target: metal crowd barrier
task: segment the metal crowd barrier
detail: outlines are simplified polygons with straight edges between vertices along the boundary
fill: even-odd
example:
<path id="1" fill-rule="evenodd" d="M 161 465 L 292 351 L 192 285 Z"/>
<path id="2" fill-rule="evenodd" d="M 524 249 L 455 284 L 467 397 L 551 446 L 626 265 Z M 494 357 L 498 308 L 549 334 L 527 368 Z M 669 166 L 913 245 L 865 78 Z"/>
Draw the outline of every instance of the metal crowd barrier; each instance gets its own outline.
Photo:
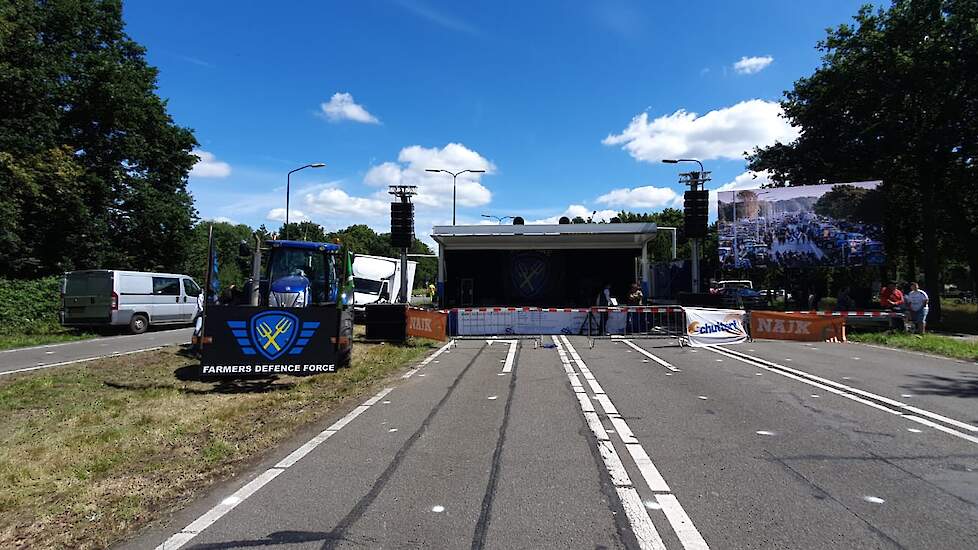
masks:
<path id="1" fill-rule="evenodd" d="M 590 314 L 592 321 L 587 324 L 587 337 L 592 348 L 596 339 L 617 337 L 624 338 L 651 337 L 662 338 L 676 338 L 682 346 L 686 335 L 686 321 L 684 309 L 679 306 L 616 306 L 612 307 L 592 307 Z"/>

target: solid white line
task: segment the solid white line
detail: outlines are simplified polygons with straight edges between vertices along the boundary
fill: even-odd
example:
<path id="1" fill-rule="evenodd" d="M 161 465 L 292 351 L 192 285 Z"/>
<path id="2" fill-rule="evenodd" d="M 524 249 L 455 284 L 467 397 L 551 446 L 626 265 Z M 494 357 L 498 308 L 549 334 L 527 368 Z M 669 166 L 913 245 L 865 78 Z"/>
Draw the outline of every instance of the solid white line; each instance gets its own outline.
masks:
<path id="1" fill-rule="evenodd" d="M 610 399 L 606 394 L 598 394 L 600 395 L 595 395 L 595 399 L 601 404 L 606 414 L 611 415 L 619 415 L 618 411 L 613 404 Z"/>
<path id="2" fill-rule="evenodd" d="M 180 548 L 275 478 L 297 462 L 367 409 L 391 392 L 393 388 L 385 388 L 326 429 L 321 432 L 291 453 L 274 466 L 268 469 L 213 507 L 188 525 L 179 532 L 174 534 L 157 546 L 155 550 L 176 550 Z"/>
<path id="3" fill-rule="evenodd" d="M 634 488 L 615 488 L 641 550 L 666 550 L 665 546 L 637 492 Z"/>
<path id="4" fill-rule="evenodd" d="M 586 378 L 586 380 L 593 391 L 596 395 L 605 393 L 603 389 L 596 380 L 592 378 Z"/>
<path id="5" fill-rule="evenodd" d="M 649 515 L 631 481 L 617 452 L 598 416 L 594 411 L 594 407 L 586 394 L 576 393 L 588 424 L 596 438 L 599 452 L 611 477 L 630 524 L 641 548 L 665 549 L 664 545 Z M 657 497 L 665 496 L 670 508 L 665 516 L 685 548 L 700 550 L 709 548 L 677 500 L 672 494 L 660 494 L 670 492 L 670 488 L 646 452 L 606 394 L 595 392 L 594 399 L 601 404 L 618 435 L 649 488 Z M 590 372 L 566 337 L 561 336 L 570 354 L 586 374 Z M 565 368 L 569 363 L 558 339 L 555 335 L 553 339 Z M 594 378 L 585 376 L 589 383 Z M 576 375 L 570 380 L 577 381 Z"/>
<path id="6" fill-rule="evenodd" d="M 733 357 L 745 357 L 763 365 L 774 366 L 803 377 L 842 389 L 855 394 L 878 400 L 891 406 L 901 408 L 922 416 L 974 432 L 978 432 L 978 427 L 892 399 L 817 376 L 797 369 L 791 368 L 760 358 L 737 352 Z M 708 346 L 710 350 L 717 351 L 716 347 Z M 887 411 L 896 414 L 901 414 L 895 411 Z"/>
<path id="7" fill-rule="evenodd" d="M 608 434 L 600 420 L 596 412 L 583 412 L 584 416 L 589 427 L 599 441 L 610 441 Z"/>
<path id="8" fill-rule="evenodd" d="M 606 440 L 597 442 L 598 450 L 604 462 L 613 483 L 617 487 L 631 487 L 632 483 L 620 458 L 611 441 Z"/>
<path id="9" fill-rule="evenodd" d="M 928 420 L 923 419 L 912 415 L 904 414 L 903 417 L 907 419 L 944 432 L 974 443 L 978 443 L 978 438 L 952 429 Z"/>
<path id="10" fill-rule="evenodd" d="M 656 362 L 662 366 L 672 371 L 677 372 L 680 370 L 668 362 L 658 357 L 644 349 L 636 345 L 629 340 L 621 340 L 621 341 L 641 354 Z"/>
<path id="11" fill-rule="evenodd" d="M 0 376 L 49 368 L 63 366 L 91 361 L 99 359 L 117 357 L 163 349 L 164 346 L 155 346 L 157 347 L 146 348 L 124 352 L 115 352 L 108 354 L 93 357 L 47 364 L 43 364 L 36 366 L 0 372 Z"/>
<path id="12" fill-rule="evenodd" d="M 687 550 L 708 550 L 708 546 L 675 496 L 670 494 L 663 494 L 655 496 L 669 522 L 683 546 Z"/>
<path id="13" fill-rule="evenodd" d="M 661 475 L 642 446 L 637 443 L 632 444 L 626 444 L 626 448 L 639 470 L 650 489 L 654 492 L 669 492 L 670 488 Z"/>

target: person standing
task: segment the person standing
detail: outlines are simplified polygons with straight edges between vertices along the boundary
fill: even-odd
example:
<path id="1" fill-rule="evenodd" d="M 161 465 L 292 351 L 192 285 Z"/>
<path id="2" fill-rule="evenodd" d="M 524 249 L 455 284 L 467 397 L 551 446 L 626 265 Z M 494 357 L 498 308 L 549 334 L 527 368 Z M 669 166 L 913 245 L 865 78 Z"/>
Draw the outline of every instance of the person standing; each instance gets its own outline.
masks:
<path id="1" fill-rule="evenodd" d="M 597 307 L 604 309 L 599 312 L 598 331 L 599 335 L 607 335 L 608 312 L 607 309 L 612 303 L 610 283 L 606 283 L 603 287 L 602 291 L 598 295 L 595 303 Z"/>
<path id="2" fill-rule="evenodd" d="M 629 293 L 626 299 L 626 305 L 637 308 L 643 304 L 644 296 L 638 283 L 632 283 Z M 628 311 L 628 319 L 629 327 L 626 328 L 626 333 L 630 327 L 631 332 L 644 332 L 644 327 L 642 322 L 643 314 L 636 311 Z"/>
<path id="3" fill-rule="evenodd" d="M 902 291 L 896 287 L 896 282 L 891 280 L 887 282 L 885 286 L 880 290 L 879 299 L 880 306 L 884 309 L 890 310 L 894 312 L 901 312 L 904 304 L 904 297 Z M 900 320 L 896 317 L 891 317 L 891 329 L 899 329 L 906 327 L 900 327 Z"/>
<path id="4" fill-rule="evenodd" d="M 916 282 L 910 283 L 910 291 L 906 296 L 906 302 L 908 306 L 910 318 L 916 332 L 921 335 L 926 333 L 926 318 L 929 311 L 929 298 L 926 292 L 920 289 Z"/>

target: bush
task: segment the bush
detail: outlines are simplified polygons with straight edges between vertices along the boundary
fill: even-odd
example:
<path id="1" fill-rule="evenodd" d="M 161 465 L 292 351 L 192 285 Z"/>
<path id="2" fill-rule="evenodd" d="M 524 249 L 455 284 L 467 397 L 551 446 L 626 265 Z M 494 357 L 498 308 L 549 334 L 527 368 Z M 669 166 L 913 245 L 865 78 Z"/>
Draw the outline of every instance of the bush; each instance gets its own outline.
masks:
<path id="1" fill-rule="evenodd" d="M 0 279 L 0 335 L 24 334 L 46 334 L 63 331 L 57 319 L 60 306 L 60 277 L 52 276 L 46 278 L 30 280 L 12 280 Z"/>

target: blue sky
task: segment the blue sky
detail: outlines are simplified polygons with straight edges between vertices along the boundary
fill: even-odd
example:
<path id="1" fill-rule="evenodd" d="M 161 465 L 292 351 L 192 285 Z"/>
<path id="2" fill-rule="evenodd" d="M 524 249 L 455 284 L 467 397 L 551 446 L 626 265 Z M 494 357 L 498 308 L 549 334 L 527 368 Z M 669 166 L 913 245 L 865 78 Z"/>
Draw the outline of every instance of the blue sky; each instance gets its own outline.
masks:
<path id="1" fill-rule="evenodd" d="M 419 184 L 417 231 L 425 236 L 434 224 L 451 223 L 451 177 L 424 173 L 424 168 L 487 169 L 483 177 L 459 177 L 458 223 L 480 223 L 482 214 L 519 215 L 533 222 L 581 212 L 652 211 L 678 204 L 677 166 L 657 162 L 666 155 L 699 157 L 713 173 L 712 189 L 756 186 L 765 180 L 746 173 L 740 151 L 794 136 L 774 103 L 797 78 L 810 74 L 820 61 L 815 46 L 825 28 L 849 21 L 861 2 L 845 0 L 727 2 L 577 1 L 555 2 L 436 2 L 432 0 L 367 0 L 355 2 L 125 2 L 128 34 L 148 48 L 148 61 L 160 69 L 159 88 L 176 123 L 195 129 L 202 159 L 189 178 L 201 217 L 277 227 L 283 211 L 286 172 L 305 163 L 326 162 L 328 167 L 293 174 L 291 217 L 307 217 L 333 230 L 358 222 L 389 231 L 386 184 Z"/>

